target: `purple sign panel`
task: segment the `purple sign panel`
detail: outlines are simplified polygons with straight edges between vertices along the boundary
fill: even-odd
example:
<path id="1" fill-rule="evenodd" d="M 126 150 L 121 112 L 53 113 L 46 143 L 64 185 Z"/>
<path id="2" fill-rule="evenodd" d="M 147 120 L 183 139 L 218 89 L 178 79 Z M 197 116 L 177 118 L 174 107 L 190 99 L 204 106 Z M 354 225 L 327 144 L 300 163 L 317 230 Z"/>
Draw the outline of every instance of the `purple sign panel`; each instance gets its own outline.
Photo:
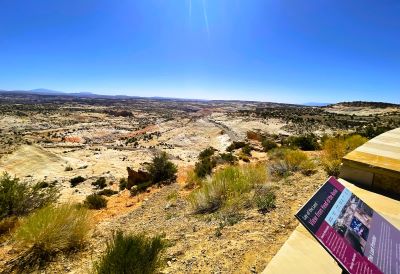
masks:
<path id="1" fill-rule="evenodd" d="M 361 274 L 386 273 L 400 274 L 400 231 L 345 187 L 332 176 L 297 213 L 296 217 L 347 272 Z"/>

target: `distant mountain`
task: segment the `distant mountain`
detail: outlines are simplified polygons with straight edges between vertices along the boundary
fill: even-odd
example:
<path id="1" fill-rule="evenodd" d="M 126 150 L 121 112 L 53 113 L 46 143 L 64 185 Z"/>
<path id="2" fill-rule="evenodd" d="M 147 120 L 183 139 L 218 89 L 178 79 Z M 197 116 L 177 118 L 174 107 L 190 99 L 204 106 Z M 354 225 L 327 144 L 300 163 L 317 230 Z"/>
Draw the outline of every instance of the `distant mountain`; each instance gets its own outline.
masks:
<path id="1" fill-rule="evenodd" d="M 312 102 L 308 102 L 301 105 L 310 106 L 321 107 L 330 105 L 333 103 L 328 103 Z"/>
<path id="2" fill-rule="evenodd" d="M 66 93 L 59 91 L 58 91 L 42 88 L 37 88 L 39 89 L 34 89 L 26 91 L 28 94 L 29 92 L 34 94 L 51 95 L 63 95 Z"/>

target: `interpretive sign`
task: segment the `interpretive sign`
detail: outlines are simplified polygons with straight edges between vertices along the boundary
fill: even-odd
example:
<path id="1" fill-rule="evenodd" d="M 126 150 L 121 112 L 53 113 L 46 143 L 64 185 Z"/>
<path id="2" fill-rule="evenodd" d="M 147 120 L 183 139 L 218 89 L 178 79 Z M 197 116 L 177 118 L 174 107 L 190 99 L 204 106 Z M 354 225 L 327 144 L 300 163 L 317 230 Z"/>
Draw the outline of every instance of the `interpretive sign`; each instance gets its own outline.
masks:
<path id="1" fill-rule="evenodd" d="M 361 274 L 368 273 L 387 273 L 400 274 L 400 231 L 360 199 L 333 177 L 331 177 L 298 212 L 296 216 L 299 220 L 341 266 L 345 270 L 352 274 L 357 273 Z"/>

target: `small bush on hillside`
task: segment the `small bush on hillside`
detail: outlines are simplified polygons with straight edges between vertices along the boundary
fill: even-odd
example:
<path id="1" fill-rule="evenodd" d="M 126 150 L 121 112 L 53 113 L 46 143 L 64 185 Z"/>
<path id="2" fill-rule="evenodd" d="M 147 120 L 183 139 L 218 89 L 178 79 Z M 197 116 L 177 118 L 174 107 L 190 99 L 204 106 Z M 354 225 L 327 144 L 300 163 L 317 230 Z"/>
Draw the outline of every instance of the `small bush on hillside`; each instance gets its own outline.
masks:
<path id="1" fill-rule="evenodd" d="M 83 182 L 86 180 L 85 178 L 81 176 L 76 176 L 78 177 L 75 177 L 71 179 L 70 180 L 71 187 L 74 187 Z"/>
<path id="2" fill-rule="evenodd" d="M 275 160 L 268 165 L 269 174 L 276 178 L 280 178 L 289 176 L 290 174 L 290 170 L 287 164 L 284 160 Z"/>
<path id="3" fill-rule="evenodd" d="M 199 189 L 193 191 L 190 196 L 189 199 L 193 208 L 196 213 L 202 213 L 213 212 L 224 206 L 229 205 L 236 206 L 237 204 L 232 201 L 239 201 L 244 204 L 246 194 L 247 194 L 252 190 L 255 185 L 264 183 L 267 179 L 267 175 L 265 167 L 261 165 L 254 166 L 250 165 L 241 167 L 237 166 L 229 166 L 223 169 L 216 171 L 213 176 L 204 181 Z"/>
<path id="4" fill-rule="evenodd" d="M 107 180 L 103 177 L 98 178 L 95 182 L 92 182 L 92 185 L 96 187 L 98 189 L 102 189 L 106 187 L 107 186 L 106 181 Z"/>
<path id="5" fill-rule="evenodd" d="M 340 136 L 326 139 L 323 144 L 322 164 L 324 168 L 328 175 L 335 176 L 337 177 L 339 175 L 340 171 L 341 160 L 345 155 L 366 142 L 367 140 L 366 138 L 358 135 L 353 135 L 346 137 Z"/>
<path id="6" fill-rule="evenodd" d="M 33 184 L 33 189 L 38 190 L 50 187 L 54 187 L 56 185 L 57 181 L 52 181 L 54 182 L 50 183 L 44 181 L 41 181 L 37 182 L 34 186 Z"/>
<path id="7" fill-rule="evenodd" d="M 127 185 L 127 179 L 125 178 L 121 178 L 119 181 L 119 188 L 121 191 L 125 189 L 126 189 Z"/>
<path id="8" fill-rule="evenodd" d="M 227 163 L 232 164 L 236 163 L 238 159 L 237 159 L 236 155 L 235 157 L 232 153 L 220 153 L 219 156 L 219 160 L 223 163 Z"/>
<path id="9" fill-rule="evenodd" d="M 318 143 L 318 139 L 313 133 L 309 135 L 295 136 L 291 136 L 287 138 L 284 142 L 284 145 L 291 147 L 296 147 L 302 150 L 311 151 L 320 149 L 320 145 Z"/>
<path id="10" fill-rule="evenodd" d="M 92 194 L 87 196 L 84 202 L 84 204 L 87 208 L 92 209 L 98 209 L 105 208 L 107 205 L 107 201 L 103 196 L 96 194 Z"/>
<path id="11" fill-rule="evenodd" d="M 362 145 L 368 141 L 368 139 L 359 135 L 351 135 L 345 139 L 346 145 L 346 147 L 347 153 L 353 150 Z"/>
<path id="12" fill-rule="evenodd" d="M 99 261 L 94 264 L 95 273 L 100 274 L 122 273 L 137 274 L 150 274 L 155 273 L 162 267 L 162 254 L 166 246 L 166 244 L 160 236 L 150 238 L 140 234 L 138 235 L 125 235 L 121 232 L 117 232 L 112 239 L 107 245 L 106 251 Z"/>
<path id="13" fill-rule="evenodd" d="M 302 174 L 308 176 L 312 175 L 312 174 L 316 173 L 316 165 L 312 160 L 308 159 L 300 164 L 299 168 Z"/>
<path id="14" fill-rule="evenodd" d="M 28 184 L 20 182 L 18 178 L 12 178 L 9 174 L 5 173 L 0 177 L 0 219 L 7 217 L 26 215 L 34 210 L 45 206 L 57 200 L 58 196 L 58 190 L 55 188 L 41 188 L 33 186 L 29 186 Z"/>
<path id="15" fill-rule="evenodd" d="M 84 208 L 80 208 L 74 205 L 67 204 L 56 207 L 54 206 L 48 206 L 38 210 L 24 220 L 15 232 L 15 239 L 20 246 L 30 248 L 29 259 L 25 259 L 31 264 L 42 263 L 48 260 L 54 253 L 72 250 L 81 247 L 85 240 L 90 228 L 88 211 Z"/>
<path id="16" fill-rule="evenodd" d="M 132 186 L 130 190 L 131 195 L 134 196 L 139 193 L 147 190 L 147 188 L 151 186 L 153 183 L 151 181 L 147 181 L 149 182 L 145 182 L 137 185 Z"/>
<path id="17" fill-rule="evenodd" d="M 341 160 L 324 160 L 323 162 L 323 166 L 324 170 L 329 176 L 333 176 L 338 177 L 340 173 Z"/>
<path id="18" fill-rule="evenodd" d="M 280 149 L 275 149 L 271 151 L 271 155 L 270 157 L 272 161 L 269 166 L 269 170 L 271 175 L 272 175 L 276 178 L 287 177 L 291 172 L 295 172 L 300 171 L 307 176 L 313 174 L 315 171 L 316 167 L 315 163 L 310 160 L 307 155 L 303 151 L 284 148 L 278 148 Z"/>
<path id="19" fill-rule="evenodd" d="M 268 212 L 276 207 L 276 196 L 274 192 L 269 188 L 263 187 L 261 187 L 256 190 L 254 197 L 254 200 L 257 207 L 260 212 L 264 214 Z"/>
<path id="20" fill-rule="evenodd" d="M 187 171 L 187 177 L 185 187 L 187 189 L 192 189 L 196 187 L 196 186 L 200 186 L 201 182 L 201 178 L 198 177 L 194 170 L 195 169 L 191 169 Z"/>
<path id="21" fill-rule="evenodd" d="M 273 141 L 265 138 L 265 139 L 262 140 L 262 146 L 264 151 L 267 152 L 273 149 L 278 147 L 278 145 Z"/>
<path id="22" fill-rule="evenodd" d="M 177 169 L 176 165 L 169 161 L 166 153 L 164 152 L 163 152 L 159 155 L 154 157 L 151 163 L 146 167 L 147 171 L 150 175 L 153 183 L 165 182 L 169 182 L 175 180 L 176 178 Z"/>
<path id="23" fill-rule="evenodd" d="M 239 155 L 239 159 L 247 163 L 251 162 L 250 161 L 250 160 L 249 156 L 243 153 L 242 153 L 240 154 Z"/>
<path id="24" fill-rule="evenodd" d="M 248 144 L 246 144 L 242 149 L 242 153 L 247 156 L 251 156 L 252 147 Z"/>
<path id="25" fill-rule="evenodd" d="M 69 165 L 68 164 L 65 168 L 65 171 L 71 171 L 74 169 Z"/>
<path id="26" fill-rule="evenodd" d="M 209 158 L 215 154 L 213 153 L 217 150 L 212 147 L 209 147 L 200 152 L 199 156 L 197 157 L 201 160 L 202 159 Z"/>
<path id="27" fill-rule="evenodd" d="M 96 193 L 99 195 L 108 196 L 108 197 L 113 195 L 118 194 L 118 191 L 116 191 L 109 189 L 104 189 Z"/>
<path id="28" fill-rule="evenodd" d="M 290 150 L 288 151 L 287 151 L 284 157 L 284 159 L 288 166 L 291 171 L 299 171 L 301 168 L 302 164 L 304 164 L 304 162 L 309 161 L 308 156 L 303 152 L 299 150 Z"/>
<path id="29" fill-rule="evenodd" d="M 278 159 L 282 160 L 287 152 L 287 151 L 291 150 L 288 148 L 282 147 L 278 147 L 280 148 L 277 148 L 270 150 L 268 154 L 270 159 L 273 160 L 278 160 Z"/>
<path id="30" fill-rule="evenodd" d="M 245 142 L 239 142 L 235 141 L 230 145 L 228 146 L 226 150 L 229 152 L 231 152 L 237 149 L 243 148 L 246 144 Z"/>
<path id="31" fill-rule="evenodd" d="M 195 164 L 195 170 L 194 168 L 195 173 L 199 178 L 203 178 L 208 175 L 212 173 L 212 169 L 216 166 L 216 161 L 213 159 L 209 158 L 205 158 Z"/>

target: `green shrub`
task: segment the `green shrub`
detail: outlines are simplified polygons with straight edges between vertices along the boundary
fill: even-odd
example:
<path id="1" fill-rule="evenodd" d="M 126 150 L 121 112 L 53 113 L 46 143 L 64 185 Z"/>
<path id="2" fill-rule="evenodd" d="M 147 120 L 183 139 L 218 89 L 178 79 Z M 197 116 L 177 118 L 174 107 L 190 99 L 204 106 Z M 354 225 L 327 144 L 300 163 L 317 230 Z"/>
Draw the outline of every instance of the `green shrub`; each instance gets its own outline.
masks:
<path id="1" fill-rule="evenodd" d="M 23 247 L 29 248 L 30 252 L 29 259 L 31 264 L 41 263 L 49 259 L 51 255 L 60 252 L 72 250 L 81 247 L 85 240 L 90 228 L 89 217 L 88 211 L 84 208 L 69 204 L 65 204 L 57 207 L 53 206 L 48 206 L 38 210 L 23 220 L 21 224 L 15 232 L 15 238 L 18 244 Z"/>
<path id="2" fill-rule="evenodd" d="M 45 206 L 57 200 L 58 196 L 58 189 L 54 188 L 41 188 L 33 186 L 29 186 L 28 184 L 20 182 L 18 178 L 12 178 L 8 173 L 4 173 L 0 178 L 0 219 L 11 216 L 19 216 L 28 214 L 34 210 Z"/>
<path id="3" fill-rule="evenodd" d="M 85 181 L 86 179 L 81 176 L 76 176 L 78 177 L 75 177 L 71 179 L 70 180 L 71 187 L 74 187 L 81 183 Z"/>
<path id="4" fill-rule="evenodd" d="M 284 159 L 288 166 L 291 171 L 297 171 L 301 170 L 301 166 L 305 163 L 303 162 L 309 161 L 308 156 L 303 152 L 299 150 L 289 150 L 285 153 L 284 158 Z"/>
<path id="5" fill-rule="evenodd" d="M 278 145 L 273 141 L 265 138 L 265 139 L 262 140 L 262 146 L 264 151 L 267 152 L 273 149 L 278 147 Z"/>
<path id="6" fill-rule="evenodd" d="M 150 238 L 141 234 L 137 235 L 125 235 L 121 232 L 117 232 L 108 244 L 104 255 L 100 259 L 99 261 L 94 264 L 95 273 L 100 274 L 112 274 L 116 273 L 137 274 L 150 274 L 155 273 L 162 267 L 162 254 L 166 246 L 164 240 L 159 236 Z"/>
<path id="7" fill-rule="evenodd" d="M 214 212 L 224 206 L 235 206 L 237 205 L 236 201 L 244 202 L 244 196 L 250 192 L 256 184 L 263 184 L 267 179 L 267 175 L 265 167 L 262 165 L 250 165 L 241 167 L 237 166 L 229 166 L 223 169 L 216 171 L 211 178 L 206 179 L 202 184 L 201 187 L 193 191 L 189 196 L 189 200 L 195 212 L 200 213 Z"/>
<path id="8" fill-rule="evenodd" d="M 125 189 L 126 189 L 127 185 L 127 183 L 128 183 L 126 178 L 121 178 L 119 182 L 119 188 L 121 191 Z"/>
<path id="9" fill-rule="evenodd" d="M 198 157 L 201 161 L 201 159 L 209 158 L 215 154 L 213 153 L 217 150 L 212 147 L 209 147 L 200 152 Z"/>
<path id="10" fill-rule="evenodd" d="M 233 164 L 237 162 L 238 160 L 236 156 L 235 156 L 231 153 L 220 153 L 219 155 L 219 159 L 223 162 L 221 163 L 226 163 Z"/>
<path id="11" fill-rule="evenodd" d="M 155 156 L 150 164 L 146 167 L 147 171 L 150 175 L 153 183 L 166 182 L 174 181 L 176 178 L 177 169 L 176 165 L 169 161 L 166 153 L 164 152 L 163 152 L 159 155 Z"/>
<path id="12" fill-rule="evenodd" d="M 283 160 L 285 155 L 290 149 L 285 147 L 281 147 L 277 148 L 270 150 L 268 154 L 270 159 L 273 160 Z"/>
<path id="13" fill-rule="evenodd" d="M 32 187 L 35 189 L 41 189 L 46 188 L 51 186 L 50 184 L 44 181 L 41 181 L 37 183 Z"/>
<path id="14" fill-rule="evenodd" d="M 259 211 L 264 214 L 268 212 L 276 207 L 276 196 L 273 191 L 269 188 L 261 187 L 255 192 L 254 199 L 256 205 Z"/>
<path id="15" fill-rule="evenodd" d="M 340 172 L 341 159 L 348 153 L 355 149 L 359 146 L 365 143 L 367 140 L 366 138 L 359 135 L 346 136 L 348 137 L 339 136 L 331 138 L 327 138 L 323 143 L 322 164 L 324 168 L 328 175 L 338 177 Z"/>
<path id="16" fill-rule="evenodd" d="M 213 159 L 207 158 L 205 158 L 195 164 L 195 170 L 194 168 L 195 173 L 199 178 L 203 178 L 208 175 L 211 174 L 213 169 L 216 165 L 216 161 Z"/>
<path id="17" fill-rule="evenodd" d="M 311 151 L 320 149 L 320 145 L 318 143 L 318 138 L 313 134 L 309 134 L 311 135 L 292 136 L 288 137 L 283 143 L 287 146 L 298 148 L 302 150 Z"/>
<path id="18" fill-rule="evenodd" d="M 96 193 L 99 195 L 108 196 L 108 197 L 113 195 L 118 194 L 118 191 L 116 191 L 109 189 L 104 189 Z"/>
<path id="19" fill-rule="evenodd" d="M 281 160 L 277 159 L 269 164 L 268 167 L 269 172 L 273 177 L 278 178 L 286 177 L 290 175 L 290 170 L 287 164 L 284 160 Z"/>
<path id="20" fill-rule="evenodd" d="M 235 141 L 230 145 L 228 146 L 226 150 L 229 152 L 231 152 L 237 149 L 243 148 L 246 144 L 245 142 L 239 142 Z"/>
<path id="21" fill-rule="evenodd" d="M 285 148 L 281 148 L 277 149 L 273 149 L 271 152 L 270 159 L 272 160 L 268 168 L 269 168 L 270 174 L 276 178 L 287 177 L 291 172 L 295 172 L 300 171 L 305 175 L 309 176 L 315 172 L 316 166 L 314 162 L 308 158 L 307 154 L 302 151 L 298 150 L 294 150 Z"/>
<path id="22" fill-rule="evenodd" d="M 251 162 L 250 161 L 250 160 L 249 156 L 243 153 L 242 153 L 240 154 L 239 155 L 239 159 L 247 163 Z"/>
<path id="23" fill-rule="evenodd" d="M 131 195 L 133 196 L 139 193 L 144 191 L 150 186 L 153 184 L 152 181 L 148 181 L 148 182 L 141 183 L 137 185 L 132 186 L 130 190 Z"/>
<path id="24" fill-rule="evenodd" d="M 316 173 L 316 165 L 312 160 L 308 159 L 307 160 L 302 162 L 299 167 L 300 170 L 303 175 L 309 176 L 315 173 Z"/>
<path id="25" fill-rule="evenodd" d="M 336 160 L 326 160 L 324 159 L 322 163 L 323 165 L 324 170 L 329 176 L 333 176 L 338 177 L 340 173 L 341 160 L 340 159 Z"/>
<path id="26" fill-rule="evenodd" d="M 243 154 L 247 156 L 251 156 L 252 147 L 248 144 L 246 144 L 241 150 Z"/>
<path id="27" fill-rule="evenodd" d="M 107 205 L 107 201 L 103 196 L 96 194 L 92 194 L 87 196 L 84 202 L 84 204 L 87 208 L 92 209 L 98 209 L 105 208 Z"/>
<path id="28" fill-rule="evenodd" d="M 96 187 L 98 189 L 102 189 L 106 187 L 107 186 L 106 181 L 107 180 L 103 177 L 98 178 L 95 182 L 92 182 L 92 185 Z"/>

